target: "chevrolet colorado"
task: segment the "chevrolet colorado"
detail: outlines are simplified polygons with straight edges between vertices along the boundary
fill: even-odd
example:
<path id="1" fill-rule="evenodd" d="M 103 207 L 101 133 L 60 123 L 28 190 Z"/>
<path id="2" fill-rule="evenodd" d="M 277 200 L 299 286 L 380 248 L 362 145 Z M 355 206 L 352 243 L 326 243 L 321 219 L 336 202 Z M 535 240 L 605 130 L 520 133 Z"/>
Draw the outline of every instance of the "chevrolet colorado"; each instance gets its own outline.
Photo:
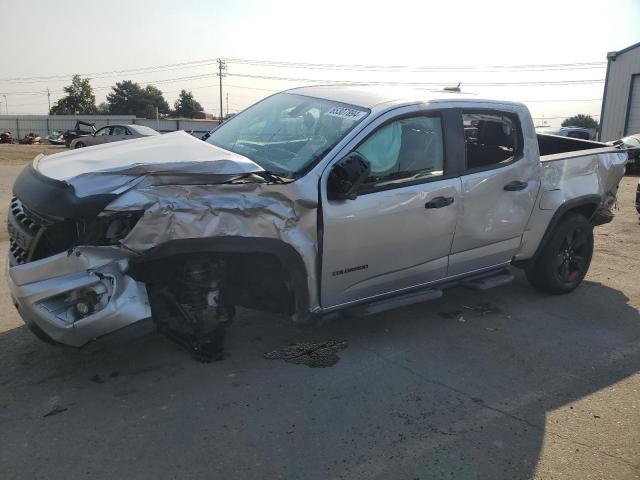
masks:
<path id="1" fill-rule="evenodd" d="M 536 134 L 528 109 L 523 104 L 442 93 L 426 99 L 425 93 L 340 86 L 296 88 L 270 96 L 224 123 L 204 142 L 180 132 L 37 157 L 16 179 L 9 214 L 10 250 L 7 275 L 11 294 L 22 318 L 41 339 L 74 347 L 150 317 L 160 329 L 204 359 L 211 359 L 214 344 L 230 323 L 236 306 L 282 313 L 300 321 L 342 310 L 363 314 L 439 297 L 446 287 L 459 284 L 480 290 L 500 285 L 514 278 L 506 266 L 523 267 L 531 284 L 554 295 L 573 291 L 586 275 L 593 251 L 593 227 L 612 220 L 617 187 L 624 173 L 627 154 L 613 146 L 582 140 Z"/>

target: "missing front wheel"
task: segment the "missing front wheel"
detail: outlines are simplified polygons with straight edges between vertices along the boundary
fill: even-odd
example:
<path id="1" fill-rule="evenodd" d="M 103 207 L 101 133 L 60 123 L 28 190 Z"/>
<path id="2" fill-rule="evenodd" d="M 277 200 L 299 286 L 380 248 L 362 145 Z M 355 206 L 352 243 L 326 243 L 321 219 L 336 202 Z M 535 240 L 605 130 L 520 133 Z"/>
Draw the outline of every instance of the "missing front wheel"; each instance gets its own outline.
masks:
<path id="1" fill-rule="evenodd" d="M 149 286 L 152 314 L 159 330 L 172 340 L 190 351 L 197 360 L 206 362 L 224 359 L 224 340 L 235 313 L 235 308 L 226 301 L 226 290 L 225 265 L 223 261 L 197 258 L 183 258 L 166 262 Z"/>

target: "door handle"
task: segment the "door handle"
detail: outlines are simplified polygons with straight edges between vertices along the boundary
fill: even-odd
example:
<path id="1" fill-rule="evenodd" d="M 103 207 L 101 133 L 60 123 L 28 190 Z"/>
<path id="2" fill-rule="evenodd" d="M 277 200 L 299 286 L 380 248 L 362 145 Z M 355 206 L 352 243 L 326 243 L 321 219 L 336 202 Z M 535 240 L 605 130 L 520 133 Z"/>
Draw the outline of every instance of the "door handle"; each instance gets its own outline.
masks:
<path id="1" fill-rule="evenodd" d="M 504 190 L 507 191 L 518 191 L 526 189 L 528 185 L 528 182 L 516 181 L 512 181 L 504 186 Z"/>
<path id="2" fill-rule="evenodd" d="M 439 196 L 441 197 L 436 197 L 430 201 L 425 204 L 425 208 L 429 209 L 440 208 L 445 207 L 454 203 L 454 197 L 445 197 Z"/>

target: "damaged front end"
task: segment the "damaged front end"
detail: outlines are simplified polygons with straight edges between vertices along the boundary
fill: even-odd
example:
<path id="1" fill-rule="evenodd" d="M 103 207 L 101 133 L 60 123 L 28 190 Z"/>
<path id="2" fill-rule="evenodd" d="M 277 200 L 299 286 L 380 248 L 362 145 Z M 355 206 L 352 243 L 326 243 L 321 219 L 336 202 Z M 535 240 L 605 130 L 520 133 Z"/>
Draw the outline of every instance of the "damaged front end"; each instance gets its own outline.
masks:
<path id="1" fill-rule="evenodd" d="M 24 321 L 39 338 L 50 342 L 79 347 L 94 339 L 148 317 L 151 313 L 145 287 L 126 273 L 128 269 L 131 254 L 117 247 L 77 247 L 68 252 L 60 253 L 43 259 L 12 267 L 8 270 L 7 279 L 12 298 Z"/>
<path id="2" fill-rule="evenodd" d="M 233 318 L 236 305 L 295 316 L 305 315 L 317 301 L 314 292 L 315 277 L 317 200 L 308 195 L 309 185 L 272 179 L 246 158 L 230 159 L 227 153 L 184 134 L 174 136 L 182 155 L 191 151 L 197 159 L 179 162 L 161 161 L 176 156 L 176 152 L 163 152 L 168 135 L 142 140 L 132 150 L 138 160 L 142 157 L 140 145 L 151 145 L 146 154 L 156 162 L 136 163 L 117 158 L 118 150 L 129 151 L 121 146 L 108 151 L 111 164 L 120 162 L 122 166 L 101 170 L 90 169 L 91 155 L 99 159 L 108 148 L 83 149 L 76 155 L 84 155 L 78 163 L 68 158 L 66 175 L 51 164 L 28 166 L 17 179 L 9 214 L 10 247 L 7 277 L 13 300 L 26 323 L 41 339 L 75 347 L 152 316 L 159 330 L 206 362 L 220 357 L 224 335 Z M 136 140 L 120 144 L 136 145 Z"/>

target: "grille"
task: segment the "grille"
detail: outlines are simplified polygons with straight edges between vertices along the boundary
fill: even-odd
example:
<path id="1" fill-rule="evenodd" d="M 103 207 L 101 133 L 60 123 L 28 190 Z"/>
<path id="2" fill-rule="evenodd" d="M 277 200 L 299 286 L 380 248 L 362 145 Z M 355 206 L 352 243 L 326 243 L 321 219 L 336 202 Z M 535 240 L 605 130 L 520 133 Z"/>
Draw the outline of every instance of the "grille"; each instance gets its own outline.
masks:
<path id="1" fill-rule="evenodd" d="M 17 198 L 13 197 L 10 204 L 8 222 L 10 261 L 12 265 L 21 264 L 58 253 L 72 247 L 75 243 L 76 237 L 75 223 L 64 220 L 54 220 L 38 214 L 30 210 Z"/>

